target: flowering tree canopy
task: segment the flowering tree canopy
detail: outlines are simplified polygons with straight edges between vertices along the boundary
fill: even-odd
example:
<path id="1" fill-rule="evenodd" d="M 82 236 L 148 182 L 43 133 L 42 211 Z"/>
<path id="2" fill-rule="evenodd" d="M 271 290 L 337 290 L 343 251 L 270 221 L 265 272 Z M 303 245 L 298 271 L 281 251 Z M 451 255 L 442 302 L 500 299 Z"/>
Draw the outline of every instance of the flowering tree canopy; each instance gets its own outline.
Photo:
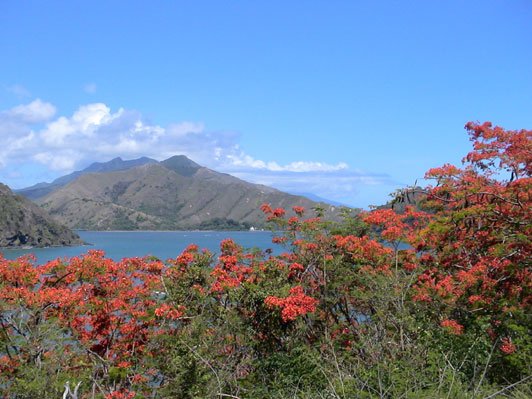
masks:
<path id="1" fill-rule="evenodd" d="M 91 251 L 85 256 L 36 265 L 30 256 L 11 261 L 0 257 L 0 390 L 5 398 L 44 397 L 121 399 L 178 397 L 182 398 L 215 397 L 250 398 L 315 397 L 318 391 L 325 397 L 481 397 L 503 392 L 526 396 L 530 391 L 532 345 L 530 336 L 531 275 L 531 130 L 510 131 L 485 123 L 465 125 L 474 145 L 461 167 L 447 165 L 427 171 L 426 178 L 435 182 L 427 187 L 410 189 L 423 194 L 419 207 L 407 207 L 399 214 L 390 208 L 345 215 L 345 220 L 336 224 L 322 219 L 320 213 L 294 206 L 289 218 L 285 209 L 263 204 L 261 208 L 274 230 L 273 244 L 283 246 L 286 252 L 273 256 L 271 251 L 246 250 L 230 239 L 222 240 L 218 257 L 191 244 L 178 257 L 162 262 L 153 258 L 110 260 L 100 251 Z"/>

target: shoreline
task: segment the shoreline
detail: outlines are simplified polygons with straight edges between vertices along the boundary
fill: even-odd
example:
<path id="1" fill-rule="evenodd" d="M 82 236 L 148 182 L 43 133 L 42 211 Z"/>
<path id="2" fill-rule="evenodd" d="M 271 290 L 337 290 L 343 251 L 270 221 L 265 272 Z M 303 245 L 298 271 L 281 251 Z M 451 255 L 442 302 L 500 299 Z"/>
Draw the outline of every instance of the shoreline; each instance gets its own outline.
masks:
<path id="1" fill-rule="evenodd" d="M 70 248 L 84 246 L 93 246 L 95 245 L 90 243 L 84 242 L 83 242 L 79 244 L 67 245 L 59 245 L 37 246 L 16 246 L 0 247 L 0 252 L 4 250 L 27 250 L 38 249 L 59 248 Z"/>
<path id="2" fill-rule="evenodd" d="M 192 230 L 101 230 L 75 229 L 72 231 L 79 232 L 102 233 L 185 233 L 190 232 L 199 233 L 203 232 L 208 233 L 235 232 L 269 232 L 270 230 L 263 229 L 247 230 L 196 230 L 198 229 Z"/>

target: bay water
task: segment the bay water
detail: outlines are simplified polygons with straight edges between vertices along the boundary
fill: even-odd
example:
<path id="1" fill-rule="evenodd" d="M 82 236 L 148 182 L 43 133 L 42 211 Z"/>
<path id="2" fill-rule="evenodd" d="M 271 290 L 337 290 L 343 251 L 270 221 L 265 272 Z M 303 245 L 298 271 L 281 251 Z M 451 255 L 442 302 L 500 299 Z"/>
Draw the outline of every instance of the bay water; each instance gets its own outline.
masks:
<path id="1" fill-rule="evenodd" d="M 33 254 L 36 258 L 36 263 L 41 264 L 59 258 L 68 258 L 81 255 L 92 249 L 103 250 L 107 257 L 116 261 L 129 257 L 135 257 L 154 256 L 164 261 L 168 259 L 175 258 L 190 244 L 196 244 L 201 249 L 205 248 L 215 253 L 219 253 L 219 246 L 222 239 L 230 238 L 246 249 L 257 248 L 263 250 L 272 249 L 273 253 L 281 253 L 283 248 L 271 242 L 273 234 L 269 231 L 112 231 L 108 232 L 98 231 L 76 231 L 83 241 L 90 244 L 81 246 L 17 249 L 0 249 L 6 259 L 13 259 L 26 254 Z"/>

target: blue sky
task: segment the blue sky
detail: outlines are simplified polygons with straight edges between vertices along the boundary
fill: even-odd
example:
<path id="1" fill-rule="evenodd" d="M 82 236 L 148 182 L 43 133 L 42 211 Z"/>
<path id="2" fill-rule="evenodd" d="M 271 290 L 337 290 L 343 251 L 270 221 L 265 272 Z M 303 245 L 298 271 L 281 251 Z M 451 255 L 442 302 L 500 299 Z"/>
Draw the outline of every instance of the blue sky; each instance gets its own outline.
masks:
<path id="1" fill-rule="evenodd" d="M 532 127 L 532 1 L 518 1 L 267 1 L 143 1 L 1 1 L 0 6 L 0 181 L 16 188 L 50 180 L 98 161 L 105 161 L 117 156 L 129 159 L 145 155 L 161 160 L 173 154 L 185 154 L 204 166 L 293 192 L 307 192 L 354 206 L 364 207 L 385 202 L 390 192 L 421 179 L 426 170 L 447 162 L 457 164 L 470 148 L 463 126 L 469 120 L 487 121 L 512 129 Z"/>

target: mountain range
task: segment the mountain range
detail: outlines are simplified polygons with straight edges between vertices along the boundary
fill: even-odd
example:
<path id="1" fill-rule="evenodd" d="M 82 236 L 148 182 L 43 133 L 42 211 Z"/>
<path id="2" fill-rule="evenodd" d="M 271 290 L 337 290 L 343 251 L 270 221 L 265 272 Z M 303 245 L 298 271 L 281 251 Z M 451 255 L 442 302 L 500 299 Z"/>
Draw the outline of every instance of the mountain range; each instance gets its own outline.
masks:
<path id="1" fill-rule="evenodd" d="M 157 163 L 157 161 L 151 158 L 143 157 L 133 160 L 123 160 L 119 157 L 117 157 L 108 162 L 103 163 L 97 162 L 93 163 L 88 167 L 80 171 L 76 171 L 67 175 L 60 177 L 49 183 L 43 182 L 23 189 L 15 190 L 18 194 L 20 194 L 32 200 L 34 200 L 43 197 L 74 180 L 82 174 L 93 173 L 100 173 L 124 170 L 150 163 Z"/>
<path id="2" fill-rule="evenodd" d="M 6 185 L 0 183 L 0 247 L 19 247 L 23 246 L 34 247 L 77 245 L 82 243 L 79 237 L 69 229 L 54 220 L 42 209 L 27 199 L 19 195 L 14 194 Z"/>
<path id="3" fill-rule="evenodd" d="M 294 206 L 302 206 L 308 209 L 318 206 L 325 210 L 326 217 L 334 219 L 339 216 L 338 206 L 316 202 L 302 196 L 288 194 L 266 186 L 246 182 L 228 174 L 220 173 L 199 165 L 182 154 L 160 162 L 146 157 L 128 161 L 117 158 L 105 163 L 96 163 L 83 170 L 59 178 L 50 183 L 43 183 L 17 191 L 21 194 L 33 199 L 60 222 L 73 229 L 109 230 L 245 229 L 264 226 L 264 216 L 260 209 L 260 204 L 269 203 L 273 207 L 282 207 L 289 210 Z"/>

